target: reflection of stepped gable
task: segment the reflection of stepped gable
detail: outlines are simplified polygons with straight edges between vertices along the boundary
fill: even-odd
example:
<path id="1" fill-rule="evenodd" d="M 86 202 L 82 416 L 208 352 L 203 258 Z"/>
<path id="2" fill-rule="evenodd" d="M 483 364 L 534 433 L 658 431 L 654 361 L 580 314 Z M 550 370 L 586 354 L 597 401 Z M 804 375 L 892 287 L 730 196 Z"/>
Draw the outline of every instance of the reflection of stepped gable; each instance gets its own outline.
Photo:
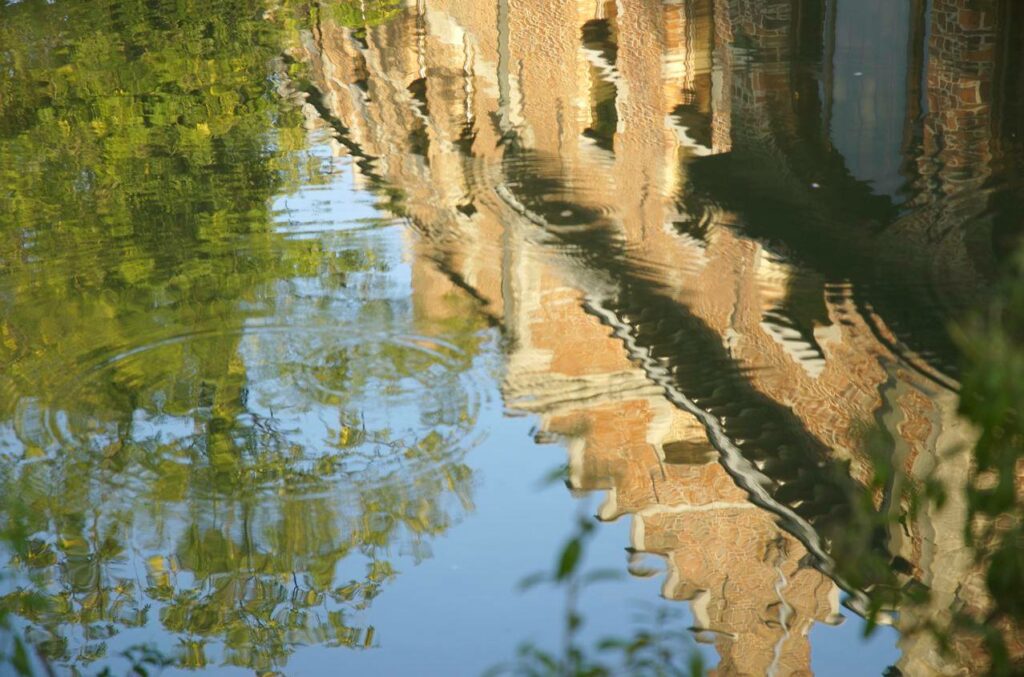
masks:
<path id="1" fill-rule="evenodd" d="M 691 215 L 677 194 L 690 182 L 699 189 L 715 165 L 740 158 L 768 164 L 780 177 L 772 187 L 808 224 L 830 219 L 829 208 L 799 172 L 828 165 L 859 215 L 896 214 L 893 202 L 850 174 L 840 153 L 797 136 L 802 107 L 791 117 L 761 114 L 787 108 L 791 76 L 778 62 L 790 49 L 793 20 L 785 2 L 694 2 L 656 7 L 641 1 L 529 9 L 449 0 L 370 31 L 364 39 L 326 23 L 306 48 L 325 107 L 365 156 L 359 167 L 402 189 L 400 208 L 422 235 L 416 247 L 501 323 L 511 345 L 504 391 L 509 405 L 541 414 L 543 431 L 569 437 L 574 487 L 610 491 L 601 516 L 632 515 L 646 548 L 676 561 L 674 539 L 692 533 L 676 523 L 691 506 L 711 511 L 725 524 L 754 519 L 756 538 L 788 556 L 750 560 L 750 581 L 778 575 L 770 563 L 800 561 L 807 545 L 779 528 L 768 513 L 741 507 L 752 479 L 715 461 L 703 424 L 679 408 L 681 399 L 697 405 L 766 484 L 771 505 L 826 534 L 844 529 L 848 498 L 870 470 L 859 436 L 862 425 L 878 421 L 892 434 L 897 461 L 915 476 L 926 476 L 941 454 L 965 438 L 954 416 L 954 398 L 899 363 L 884 333 L 890 318 L 872 319 L 848 285 L 825 285 L 822 254 L 784 242 L 802 263 L 786 261 L 733 226 L 739 221 L 719 207 L 708 211 L 710 224 L 679 236 Z M 960 508 L 925 515 L 909 534 L 889 533 L 888 543 L 937 594 L 936 611 L 956 603 L 955 579 L 967 564 L 944 555 L 958 548 Z M 714 563 L 694 570 L 677 567 L 667 594 L 683 598 L 728 569 Z M 816 583 L 794 618 L 826 618 L 832 613 L 826 586 Z M 823 236 L 853 249 L 872 239 L 828 225 Z M 737 63 L 758 43 L 762 59 L 749 66 L 708 71 L 710 63 Z M 738 618 L 710 614 L 706 623 L 742 635 Z M 948 461 L 941 467 L 959 483 L 966 474 L 961 464 Z M 820 573 L 781 567 L 787 581 Z M 888 494 L 879 498 L 882 511 L 891 509 Z M 785 523 L 795 536 L 808 536 L 792 523 Z M 747 220 L 745 230 L 765 227 Z"/>
<path id="2" fill-rule="evenodd" d="M 722 657 L 715 674 L 811 674 L 811 649 L 808 634 L 814 622 L 837 623 L 840 619 L 838 589 L 825 576 L 801 563 L 807 552 L 791 537 L 777 527 L 766 513 L 741 504 L 706 510 L 664 510 L 642 515 L 634 529 L 634 541 L 642 550 L 665 555 L 671 573 L 663 589 L 667 599 L 690 599 L 699 640 L 713 642 Z"/>
<path id="3" fill-rule="evenodd" d="M 718 463 L 699 425 L 658 397 L 606 405 L 584 406 L 558 416 L 544 418 L 544 430 L 570 436 L 571 484 L 581 490 L 608 489 L 608 497 L 600 512 L 605 519 L 629 513 L 633 522 L 631 544 L 635 558 L 646 552 L 664 557 L 669 569 L 663 592 L 668 599 L 690 601 L 699 638 L 716 644 L 723 657 L 720 673 L 731 674 L 737 669 L 754 674 L 766 673 L 774 661 L 787 670 L 808 670 L 810 654 L 806 634 L 813 621 L 831 621 L 838 610 L 838 589 L 825 576 L 802 563 L 807 551 L 777 526 L 771 516 L 751 505 Z M 633 572 L 646 575 L 640 561 Z"/>
<path id="4" fill-rule="evenodd" d="M 727 675 L 738 669 L 760 675 L 774 663 L 788 674 L 795 670 L 808 670 L 810 653 L 806 635 L 813 620 L 832 620 L 837 612 L 838 590 L 825 576 L 801 563 L 807 552 L 776 525 L 770 515 L 755 508 L 724 470 L 699 421 L 669 404 L 659 393 L 612 390 L 614 397 L 574 397 L 559 386 L 552 386 L 561 398 L 550 397 L 540 403 L 542 431 L 569 439 L 571 487 L 580 490 L 607 490 L 607 497 L 598 514 L 605 520 L 631 514 L 633 552 L 662 555 L 670 567 L 664 590 L 667 598 L 691 601 L 700 636 L 717 645 L 723 656 L 721 671 Z M 556 316 L 576 331 L 540 334 L 531 333 L 531 343 L 547 355 L 547 384 L 603 383 L 602 365 L 625 383 L 629 366 L 607 361 L 595 364 L 577 350 L 582 342 L 608 340 L 596 318 L 583 312 L 570 293 L 556 285 L 543 286 L 539 295 L 542 305 L 531 315 L 534 330 Z"/>

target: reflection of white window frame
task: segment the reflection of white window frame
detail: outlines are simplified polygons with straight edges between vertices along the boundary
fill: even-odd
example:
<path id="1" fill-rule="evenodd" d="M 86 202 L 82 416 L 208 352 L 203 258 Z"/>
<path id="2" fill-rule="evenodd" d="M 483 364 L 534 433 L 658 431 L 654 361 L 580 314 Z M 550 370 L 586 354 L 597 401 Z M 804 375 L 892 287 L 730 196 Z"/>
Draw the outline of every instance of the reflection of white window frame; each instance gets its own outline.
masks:
<path id="1" fill-rule="evenodd" d="M 622 107 L 626 94 L 627 86 L 614 64 L 610 63 L 600 51 L 581 46 L 581 53 L 589 65 L 596 70 L 600 79 L 614 87 L 616 94 L 615 98 L 616 118 L 616 135 L 624 132 L 624 113 Z M 590 143 L 597 145 L 593 140 L 587 139 Z"/>
<path id="2" fill-rule="evenodd" d="M 681 52 L 665 54 L 662 58 L 662 73 L 663 81 L 677 80 L 681 81 L 683 90 L 692 90 L 694 86 L 694 75 L 696 70 L 694 26 L 686 6 L 681 0 L 669 0 L 664 4 L 680 6 L 683 16 L 683 27 L 684 33 Z M 665 117 L 665 127 L 673 131 L 681 147 L 687 149 L 690 155 L 703 157 L 715 154 L 713 148 L 700 143 L 690 135 L 690 130 L 687 126 L 677 123 L 669 113 Z"/>
<path id="3" fill-rule="evenodd" d="M 674 131 L 679 144 L 684 148 L 688 150 L 691 155 L 700 157 L 714 155 L 715 151 L 710 147 L 702 144 L 689 136 L 689 128 L 676 122 L 671 115 L 666 115 L 665 120 L 666 127 Z"/>

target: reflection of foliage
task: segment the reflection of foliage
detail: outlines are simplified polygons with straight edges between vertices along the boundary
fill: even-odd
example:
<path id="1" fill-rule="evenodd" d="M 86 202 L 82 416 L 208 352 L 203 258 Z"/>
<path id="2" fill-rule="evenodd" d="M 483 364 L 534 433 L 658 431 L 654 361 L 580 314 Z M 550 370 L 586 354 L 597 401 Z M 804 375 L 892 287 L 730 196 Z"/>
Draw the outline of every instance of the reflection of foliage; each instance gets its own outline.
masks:
<path id="1" fill-rule="evenodd" d="M 9 613 L 6 609 L 0 608 L 0 668 L 11 669 L 15 675 L 23 676 L 31 674 L 31 667 L 25 642 L 21 637 L 13 633 L 9 618 Z"/>
<path id="2" fill-rule="evenodd" d="M 871 462 L 872 471 L 866 486 L 848 496 L 849 508 L 843 530 L 834 533 L 829 541 L 837 572 L 848 588 L 868 593 L 862 601 L 863 607 L 854 607 L 867 618 L 866 632 L 872 632 L 881 620 L 887 620 L 892 611 L 906 604 L 925 604 L 930 592 L 918 582 L 908 578 L 906 566 L 899 563 L 889 549 L 889 534 L 894 530 L 909 530 L 914 519 L 929 505 L 941 506 L 945 499 L 944 488 L 929 477 L 919 483 L 905 476 L 905 471 L 894 463 L 893 450 L 895 444 L 891 433 L 879 427 L 864 424 L 859 449 Z M 903 626 L 903 632 L 910 634 L 927 629 Z M 841 471 L 850 472 L 845 465 Z"/>
<path id="3" fill-rule="evenodd" d="M 153 668 L 161 668 L 172 665 L 174 661 L 152 646 L 143 644 L 131 647 L 120 654 L 130 665 L 128 674 L 134 677 L 147 677 Z M 109 668 L 105 668 L 100 672 L 98 677 L 111 677 L 112 673 Z"/>
<path id="4" fill-rule="evenodd" d="M 983 637 L 992 663 L 992 672 L 1002 674 L 1018 673 L 1024 669 L 1020 631 L 1024 626 L 1024 497 L 1021 486 L 1024 457 L 1024 284 L 1024 256 L 1021 256 L 1000 294 L 980 318 L 961 332 L 960 339 L 967 363 L 962 386 L 961 414 L 976 426 L 980 434 L 974 449 L 975 474 L 967 488 L 968 515 L 967 536 L 978 562 L 986 573 L 985 580 L 991 599 L 990 609 L 965 609 L 963 624 Z M 1012 652 L 1006 641 L 1008 636 L 1015 636 L 1016 651 Z"/>
<path id="5" fill-rule="evenodd" d="M 142 1 L 26 2 L 0 7 L 0 260 L 0 527 L 10 538 L 0 620 L 21 631 L 0 662 L 32 648 L 47 662 L 74 667 L 115 660 L 132 668 L 159 665 L 160 656 L 141 646 L 118 652 L 133 635 L 158 623 L 180 641 L 174 660 L 182 667 L 203 667 L 217 651 L 229 664 L 273 670 L 301 643 L 372 647 L 375 633 L 356 618 L 396 574 L 393 549 L 417 558 L 429 555 L 427 539 L 452 525 L 449 499 L 469 509 L 470 470 L 461 462 L 459 436 L 473 425 L 471 407 L 457 398 L 459 375 L 473 362 L 479 325 L 466 321 L 448 336 L 455 349 L 440 357 L 392 341 L 334 342 L 340 321 L 386 336 L 410 321 L 389 301 L 362 302 L 351 316 L 318 311 L 316 302 L 291 311 L 283 286 L 302 287 L 323 298 L 346 293 L 350 284 L 387 278 L 387 265 L 370 237 L 289 237 L 277 230 L 270 200 L 296 186 L 323 181 L 320 159 L 301 151 L 308 137 L 298 110 L 280 100 L 272 64 L 288 39 L 256 0 L 166 3 Z M 407 403 L 405 429 L 365 414 L 379 399 L 429 386 L 447 389 L 448 398 Z M 315 330 L 271 341 L 248 323 L 306 324 L 319 317 Z M 368 3 L 381 21 L 386 5 Z"/>
<path id="6" fill-rule="evenodd" d="M 0 672 L 10 671 L 19 676 L 31 675 L 33 671 L 27 642 L 15 631 L 12 612 L 22 609 L 33 610 L 46 603 L 37 595 L 26 593 L 18 596 L 16 609 L 11 609 L 6 599 L 0 599 Z M 18 501 L 13 501 L 5 508 L 14 514 L 15 519 L 8 519 L 0 532 L 0 545 L 12 552 L 14 557 L 28 558 L 33 547 L 30 535 L 24 528 L 23 520 L 17 518 L 17 513 L 23 512 L 23 507 Z M 0 568 L 0 584 L 4 583 L 4 578 L 8 575 L 4 568 Z"/>
<path id="7" fill-rule="evenodd" d="M 335 0 L 324 3 L 321 10 L 324 16 L 342 26 L 353 28 L 362 28 L 371 27 L 383 24 L 393 19 L 401 13 L 401 5 L 395 0 Z"/>
<path id="8" fill-rule="evenodd" d="M 903 623 L 900 630 L 906 635 L 925 633 L 937 641 L 937 646 L 962 664 L 995 675 L 1020 674 L 1024 666 L 1024 531 L 1024 500 L 1021 489 L 1021 470 L 1024 454 L 1024 292 L 1024 258 L 985 311 L 956 330 L 965 361 L 959 412 L 979 433 L 971 454 L 972 476 L 963 489 L 966 505 L 965 542 L 974 556 L 975 569 L 960 583 L 957 606 L 938 616 L 925 614 L 911 625 Z M 909 478 L 904 469 L 895 467 L 889 454 L 893 444 L 884 431 L 872 428 L 865 437 L 865 450 L 873 456 L 873 474 L 865 492 L 856 498 L 848 531 L 832 543 L 840 574 L 854 587 L 868 591 L 869 630 L 893 608 L 910 617 L 933 600 L 932 591 L 909 575 L 909 564 L 892 559 L 885 549 L 886 533 L 893 529 L 908 530 L 911 522 L 927 507 L 941 509 L 960 488 L 945 485 L 933 477 Z M 886 499 L 891 511 L 878 511 L 875 500 L 893 486 L 900 489 Z"/>
<path id="9" fill-rule="evenodd" d="M 54 630 L 58 622 L 78 625 L 89 643 L 81 647 L 75 659 L 89 662 L 106 654 L 105 640 L 114 633 L 114 624 L 127 628 L 141 627 L 146 621 L 146 610 L 135 603 L 135 582 L 113 572 L 124 556 L 123 537 L 126 515 L 116 509 L 99 518 L 99 510 L 75 505 L 77 496 L 69 492 L 58 496 L 48 496 L 37 466 L 31 466 L 22 476 L 4 475 L 2 484 L 5 530 L 28 535 L 50 532 L 46 537 L 14 538 L 9 571 L 23 584 L 3 597 L 3 607 L 30 623 L 24 635 L 46 661 L 72 662 L 72 649 L 67 638 Z M 56 514 L 55 506 L 70 502 L 66 509 Z M 77 486 L 82 486 L 81 478 L 76 478 Z"/>
<path id="10" fill-rule="evenodd" d="M 461 493 L 469 472 L 460 463 L 440 463 L 434 475 L 392 478 L 396 484 L 352 483 L 345 501 L 340 501 L 328 475 L 293 474 L 291 464 L 270 460 L 258 449 L 248 450 L 230 473 L 194 455 L 191 466 L 173 463 L 174 449 L 163 448 L 164 457 L 153 458 L 143 444 L 130 444 L 125 462 L 145 469 L 131 480 L 140 484 L 137 496 L 128 496 L 116 486 L 128 479 L 122 472 L 104 467 L 101 453 L 74 460 L 45 474 L 48 464 L 29 465 L 2 485 L 6 521 L 11 525 L 18 516 L 20 533 L 53 533 L 44 540 L 22 538 L 11 569 L 26 584 L 4 597 L 2 606 L 30 623 L 25 636 L 54 663 L 89 663 L 106 655 L 105 640 L 124 630 L 145 625 L 155 604 L 162 627 L 181 637 L 180 663 L 197 668 L 207 663 L 206 644 L 223 640 L 226 662 L 266 670 L 278 667 L 297 644 L 321 643 L 336 646 L 370 646 L 374 629 L 354 626 L 348 617 L 367 607 L 396 572 L 387 555 L 396 542 L 437 533 L 451 522 L 438 505 L 438 496 L 454 488 Z M 173 552 L 148 556 L 146 581 L 141 586 L 128 572 L 128 543 L 142 535 L 159 543 L 161 532 L 170 530 L 178 544 Z M 166 514 L 168 482 L 180 482 L 189 514 L 175 519 L 174 513 Z M 335 572 L 341 562 L 364 563 L 364 576 L 338 583 Z M 93 641 L 75 651 L 73 636 L 80 632 Z M 15 496 L 28 507 L 19 515 L 10 510 Z M 153 501 L 153 491 L 164 496 Z"/>
<path id="11" fill-rule="evenodd" d="M 312 243 L 286 247 L 271 235 L 267 200 L 282 188 L 283 177 L 295 175 L 293 150 L 304 138 L 300 115 L 275 101 L 267 65 L 277 52 L 272 25 L 262 20 L 262 3 L 249 0 L 222 0 L 213 4 L 122 2 L 95 3 L 22 3 L 1 8 L 0 41 L 8 68 L 0 68 L 0 154 L 5 160 L 0 178 L 0 257 L 7 277 L 0 331 L 0 386 L 25 394 L 53 385 L 68 361 L 84 350 L 110 355 L 138 345 L 157 328 L 175 321 L 190 331 L 221 320 L 242 297 L 259 292 L 258 282 L 284 274 L 312 270 L 322 255 Z M 135 362 L 126 374 L 121 364 L 110 372 L 111 390 L 153 380 L 154 372 L 173 373 L 172 365 Z M 215 267 L 214 261 L 230 252 L 229 266 Z M 46 260 L 45 276 L 40 274 L 39 260 Z"/>

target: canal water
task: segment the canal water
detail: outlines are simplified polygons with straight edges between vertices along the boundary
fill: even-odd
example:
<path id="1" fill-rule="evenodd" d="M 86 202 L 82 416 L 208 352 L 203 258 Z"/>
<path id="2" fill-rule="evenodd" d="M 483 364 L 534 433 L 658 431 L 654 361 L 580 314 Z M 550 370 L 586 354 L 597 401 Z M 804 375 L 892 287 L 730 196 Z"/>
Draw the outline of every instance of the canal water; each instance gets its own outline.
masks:
<path id="1" fill-rule="evenodd" d="M 0 674 L 124 674 L 134 666 L 165 674 L 621 674 L 964 674 L 985 663 L 979 642 L 949 625 L 960 612 L 990 608 L 984 574 L 963 537 L 976 428 L 957 415 L 965 369 L 959 330 L 997 297 L 1020 235 L 1024 192 L 1024 7 L 1011 0 L 489 0 L 184 0 L 0 1 Z"/>

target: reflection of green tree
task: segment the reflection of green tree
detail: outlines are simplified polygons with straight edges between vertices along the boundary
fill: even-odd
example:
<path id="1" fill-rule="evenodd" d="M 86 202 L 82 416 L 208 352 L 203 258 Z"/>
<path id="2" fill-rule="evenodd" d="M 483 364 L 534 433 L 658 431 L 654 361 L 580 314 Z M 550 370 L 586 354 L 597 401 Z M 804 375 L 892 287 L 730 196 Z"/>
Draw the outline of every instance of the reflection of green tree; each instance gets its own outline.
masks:
<path id="1" fill-rule="evenodd" d="M 985 642 L 990 674 L 1021 674 L 1024 669 L 1024 471 L 1024 326 L 1024 250 L 1019 250 L 993 300 L 969 323 L 965 323 L 957 332 L 966 363 L 959 413 L 974 425 L 979 434 L 973 453 L 973 475 L 966 488 L 968 518 L 965 527 L 967 541 L 984 573 L 984 584 L 991 598 L 983 603 L 966 604 L 957 614 L 956 623 Z"/>
<path id="2" fill-rule="evenodd" d="M 290 153 L 304 138 L 298 114 L 274 101 L 267 64 L 276 54 L 272 27 L 261 19 L 261 3 L 238 0 L 207 4 L 156 5 L 142 2 L 57 3 L 29 2 L 3 8 L 0 42 L 10 69 L 0 69 L 0 153 L 5 158 L 0 195 L 0 255 L 7 273 L 0 353 L 5 385 L 22 394 L 52 387 L 66 361 L 87 350 L 115 354 L 135 345 L 156 327 L 172 322 L 191 329 L 224 319 L 239 299 L 259 293 L 259 282 L 312 269 L 321 257 L 312 245 L 285 247 L 270 232 L 266 202 L 296 170 Z M 128 390 L 161 366 L 136 362 L 136 373 L 110 372 L 111 387 Z M 36 262 L 46 260 L 45 276 Z"/>
<path id="3" fill-rule="evenodd" d="M 420 434 L 361 422 L 362 400 L 409 382 L 458 390 L 458 375 L 471 365 L 480 325 L 469 320 L 447 335 L 458 348 L 441 363 L 425 353 L 384 342 L 368 348 L 357 343 L 321 355 L 325 326 L 296 354 L 244 356 L 247 322 L 275 319 L 278 281 L 313 280 L 325 293 L 344 289 L 353 276 L 378 274 L 387 267 L 373 248 L 333 247 L 331 238 L 288 238 L 275 230 L 269 200 L 299 184 L 319 180 L 319 161 L 304 162 L 302 115 L 279 99 L 272 64 L 287 38 L 256 1 L 154 3 L 141 0 L 51 3 L 28 0 L 0 7 L 0 232 L 0 525 L 11 541 L 2 607 L 20 617 L 26 638 L 52 662 L 81 665 L 106 657 L 114 636 L 157 622 L 180 639 L 179 663 L 204 666 L 209 644 L 223 644 L 226 662 L 265 670 L 280 665 L 298 644 L 371 645 L 374 633 L 353 619 L 397 572 L 391 560 L 396 544 L 418 558 L 427 552 L 426 539 L 447 529 L 453 520 L 447 496 L 468 508 L 470 473 L 457 454 L 458 437 L 473 424 L 469 404 L 418 409 Z M 280 394 L 295 412 L 335 412 L 317 447 L 295 434 L 296 418 L 279 417 L 252 391 L 255 363 L 284 385 Z M 365 304 L 351 320 L 352 327 L 394 328 L 396 310 L 385 301 Z M 391 8 L 372 2 L 360 25 L 383 20 Z M 52 432 L 54 416 L 68 418 L 63 435 Z"/>
<path id="4" fill-rule="evenodd" d="M 333 21 L 342 26 L 353 28 L 361 28 L 377 26 L 387 22 L 399 15 L 402 9 L 397 0 L 341 0 L 337 2 L 326 2 L 321 10 L 324 17 Z"/>

